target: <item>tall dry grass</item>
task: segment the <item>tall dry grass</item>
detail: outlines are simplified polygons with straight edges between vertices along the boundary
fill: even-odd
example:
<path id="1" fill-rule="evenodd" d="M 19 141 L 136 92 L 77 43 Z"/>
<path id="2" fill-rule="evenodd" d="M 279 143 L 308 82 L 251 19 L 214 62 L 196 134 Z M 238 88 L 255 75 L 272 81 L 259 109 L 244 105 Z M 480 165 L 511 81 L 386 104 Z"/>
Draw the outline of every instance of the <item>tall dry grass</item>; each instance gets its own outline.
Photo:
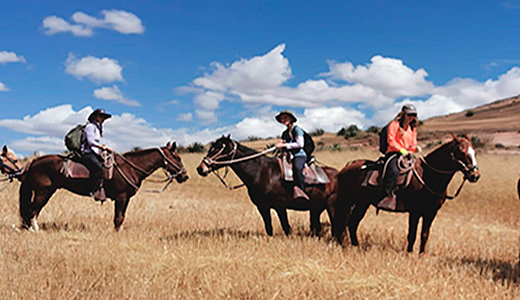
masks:
<path id="1" fill-rule="evenodd" d="M 290 211 L 289 218 L 294 231 L 292 236 L 286 238 L 273 212 L 274 237 L 266 237 L 261 218 L 244 190 L 227 191 L 215 177 L 200 178 L 194 170 L 202 155 L 183 154 L 184 162 L 190 173 L 190 180 L 183 184 L 173 184 L 162 195 L 140 192 L 131 200 L 122 232 L 115 234 L 112 223 L 114 204 L 99 205 L 92 200 L 63 191 L 56 193 L 38 218 L 42 229 L 38 234 L 16 230 L 12 225 L 18 225 L 18 183 L 2 183 L 0 198 L 0 299 L 417 299 L 512 299 L 520 297 L 520 276 L 517 268 L 520 206 L 515 190 L 520 171 L 520 155 L 482 155 L 478 157 L 483 178 L 476 184 L 467 184 L 458 199 L 445 203 L 433 224 L 427 256 L 418 258 L 418 244 L 413 254 L 406 253 L 407 214 L 380 213 L 377 217 L 372 207 L 360 226 L 360 247 L 339 247 L 328 242 L 331 227 L 325 226 L 324 236 L 320 239 L 308 236 L 309 226 L 308 213 Z M 317 152 L 318 160 L 340 169 L 348 160 L 358 157 L 376 158 L 376 153 L 359 152 Z M 450 187 L 452 194 L 461 180 L 458 175 Z M 144 188 L 161 188 L 160 184 L 146 182 Z M 328 224 L 327 216 L 323 213 L 321 222 Z M 230 174 L 230 182 L 239 183 Z"/>

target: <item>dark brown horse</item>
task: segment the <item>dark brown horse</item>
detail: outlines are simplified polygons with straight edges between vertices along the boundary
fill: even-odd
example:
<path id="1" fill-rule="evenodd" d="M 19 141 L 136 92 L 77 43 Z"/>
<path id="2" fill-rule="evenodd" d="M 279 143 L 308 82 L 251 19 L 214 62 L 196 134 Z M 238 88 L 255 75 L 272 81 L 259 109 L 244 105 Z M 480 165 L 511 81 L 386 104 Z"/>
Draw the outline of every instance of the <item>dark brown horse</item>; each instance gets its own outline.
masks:
<path id="1" fill-rule="evenodd" d="M 8 149 L 7 145 L 4 145 L 0 153 L 0 172 L 8 177 L 7 179 L 11 180 L 11 182 L 13 178 L 19 178 L 23 172 L 24 169 L 15 155 Z"/>
<path id="2" fill-rule="evenodd" d="M 286 182 L 281 179 L 281 170 L 276 158 L 268 157 L 252 149 L 246 147 L 227 137 L 222 137 L 213 142 L 206 156 L 196 169 L 201 176 L 206 176 L 211 172 L 225 166 L 230 166 L 247 188 L 251 200 L 257 207 L 263 219 L 266 232 L 271 237 L 273 233 L 270 210 L 274 209 L 278 215 L 285 234 L 289 235 L 291 231 L 287 215 L 287 209 L 303 210 L 310 210 L 310 225 L 312 234 L 319 235 L 321 230 L 320 215 L 326 208 L 331 220 L 333 216 L 333 203 L 335 199 L 336 178 L 337 170 L 329 167 L 322 167 L 330 180 L 327 184 L 312 185 L 305 189 L 311 200 L 294 200 L 292 194 L 293 182 Z"/>
<path id="3" fill-rule="evenodd" d="M 104 186 L 107 197 L 115 201 L 115 212 L 114 221 L 115 229 L 119 231 L 124 220 L 125 214 L 130 198 L 135 195 L 143 180 L 159 168 L 164 168 L 170 175 L 170 181 L 175 178 L 180 184 L 188 179 L 186 171 L 176 150 L 176 144 L 168 143 L 165 147 L 148 149 L 135 151 L 115 156 L 115 168 L 112 179 L 104 181 Z M 47 155 L 35 159 L 29 164 L 21 179 L 19 206 L 23 228 L 38 230 L 37 217 L 55 191 L 61 187 L 79 195 L 88 196 L 93 184 L 90 179 L 77 179 L 65 177 L 60 170 L 64 163 L 64 157 L 57 155 Z"/>
<path id="4" fill-rule="evenodd" d="M 408 252 L 412 252 L 414 243 L 416 239 L 417 228 L 419 219 L 422 218 L 422 223 L 420 253 L 424 253 L 429 235 L 430 228 L 437 213 L 447 198 L 453 199 L 447 195 L 447 187 L 452 178 L 457 171 L 461 171 L 464 175 L 464 181 L 476 182 L 480 176 L 475 156 L 475 151 L 469 139 L 453 137 L 453 140 L 442 145 L 430 153 L 422 160 L 417 160 L 413 169 L 414 175 L 409 186 L 397 192 L 397 212 L 409 212 Z M 355 247 L 359 244 L 357 236 L 358 225 L 363 218 L 370 204 L 376 206 L 381 197 L 379 189 L 360 187 L 366 175 L 366 171 L 362 168 L 366 160 L 357 160 L 347 164 L 338 174 L 338 198 L 336 202 L 335 217 L 333 221 L 333 233 L 336 240 L 341 244 L 346 225 L 348 226 L 351 242 Z"/>

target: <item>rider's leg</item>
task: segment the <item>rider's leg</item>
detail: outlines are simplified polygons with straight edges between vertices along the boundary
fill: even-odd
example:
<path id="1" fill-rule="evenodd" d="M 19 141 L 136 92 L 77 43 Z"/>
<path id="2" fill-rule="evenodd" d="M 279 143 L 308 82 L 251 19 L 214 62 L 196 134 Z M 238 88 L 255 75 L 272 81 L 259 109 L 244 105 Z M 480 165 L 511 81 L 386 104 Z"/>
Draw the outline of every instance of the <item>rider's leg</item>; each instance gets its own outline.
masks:
<path id="1" fill-rule="evenodd" d="M 92 190 L 91 191 L 91 195 L 95 196 L 95 199 L 99 201 L 104 201 L 105 199 L 103 191 L 101 191 L 101 186 L 103 178 L 103 167 L 98 155 L 94 153 L 84 153 L 83 156 L 83 161 L 85 165 L 90 171 L 90 177 L 93 182 Z"/>
<path id="2" fill-rule="evenodd" d="M 385 176 L 383 180 L 383 188 L 385 197 L 379 202 L 378 207 L 393 210 L 395 210 L 396 204 L 396 197 L 394 193 L 395 185 L 399 174 L 398 161 L 398 155 L 393 155 L 387 163 L 387 168 Z"/>
<path id="3" fill-rule="evenodd" d="M 303 174 L 303 168 L 305 164 L 306 160 L 306 156 L 295 156 L 292 161 L 293 165 L 294 180 L 295 184 L 294 191 L 294 198 L 298 198 L 302 199 L 309 200 L 309 198 L 305 192 L 304 189 L 304 182 L 305 178 Z"/>

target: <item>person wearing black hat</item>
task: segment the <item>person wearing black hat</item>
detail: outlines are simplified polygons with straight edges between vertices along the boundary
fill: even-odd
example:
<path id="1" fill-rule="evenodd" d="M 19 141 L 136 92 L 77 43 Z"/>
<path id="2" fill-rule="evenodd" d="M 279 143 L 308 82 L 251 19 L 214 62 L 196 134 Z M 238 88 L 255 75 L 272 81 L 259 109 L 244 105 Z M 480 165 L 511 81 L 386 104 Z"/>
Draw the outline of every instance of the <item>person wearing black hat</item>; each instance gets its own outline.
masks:
<path id="1" fill-rule="evenodd" d="M 304 150 L 304 131 L 298 126 L 294 124 L 297 120 L 293 113 L 287 110 L 283 110 L 275 117 L 278 122 L 288 127 L 282 134 L 282 140 L 274 145 L 278 149 L 287 149 L 292 155 L 292 161 L 295 185 L 293 195 L 295 199 L 309 200 L 308 196 L 304 191 L 304 181 L 303 168 L 307 160 L 307 155 Z"/>
<path id="2" fill-rule="evenodd" d="M 102 109 L 96 109 L 89 115 L 87 124 L 84 130 L 82 138 L 82 161 L 89 170 L 90 172 L 90 177 L 93 182 L 93 187 L 90 194 L 93 196 L 96 201 L 105 201 L 106 199 L 104 189 L 102 188 L 103 174 L 103 170 L 102 159 L 100 155 L 102 151 L 114 152 L 111 148 L 105 145 L 100 143 L 100 140 L 103 135 L 103 122 L 107 119 L 111 118 L 111 115 L 107 113 Z"/>
<path id="3" fill-rule="evenodd" d="M 385 196 L 377 205 L 380 208 L 384 208 L 390 210 L 395 210 L 397 202 L 394 192 L 396 182 L 399 174 L 398 159 L 400 155 L 406 155 L 411 152 L 416 152 L 420 149 L 417 143 L 417 111 L 414 105 L 410 104 L 406 104 L 402 108 L 399 114 L 389 123 L 387 131 L 387 137 L 388 147 L 385 156 L 385 160 L 390 159 L 387 163 L 387 170 L 383 181 L 383 185 Z"/>

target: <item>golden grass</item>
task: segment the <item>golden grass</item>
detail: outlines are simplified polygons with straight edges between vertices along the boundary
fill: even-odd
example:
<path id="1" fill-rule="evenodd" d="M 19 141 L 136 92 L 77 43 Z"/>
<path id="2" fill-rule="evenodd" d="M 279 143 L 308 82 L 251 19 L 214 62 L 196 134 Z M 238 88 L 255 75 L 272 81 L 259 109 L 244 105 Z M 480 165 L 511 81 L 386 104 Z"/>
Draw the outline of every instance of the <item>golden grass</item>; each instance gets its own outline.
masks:
<path id="1" fill-rule="evenodd" d="M 227 191 L 215 177 L 200 178 L 194 170 L 202 155 L 183 154 L 184 162 L 190 173 L 190 180 L 183 184 L 173 184 L 162 194 L 140 192 L 131 200 L 122 232 L 113 231 L 113 203 L 102 205 L 62 190 L 55 194 L 38 219 L 43 230 L 38 233 L 15 230 L 12 225 L 18 225 L 18 183 L 2 183 L 0 198 L 0 299 L 413 299 L 512 299 L 520 297 L 520 273 L 517 267 L 520 205 L 515 189 L 520 170 L 520 155 L 478 156 L 483 178 L 476 184 L 467 184 L 459 197 L 449 202 L 440 210 L 432 228 L 427 256 L 418 257 L 418 243 L 413 254 L 406 253 L 407 214 L 376 213 L 372 207 L 359 227 L 360 247 L 339 247 L 328 242 L 330 228 L 326 214 L 321 215 L 326 231 L 321 239 L 309 237 L 308 213 L 291 211 L 289 217 L 293 230 L 293 236 L 285 237 L 276 215 L 272 212 L 275 237 L 266 237 L 261 217 L 243 189 Z M 340 169 L 348 160 L 358 157 L 376 158 L 376 152 L 317 152 L 318 160 Z M 453 193 L 461 179 L 458 175 L 449 190 Z M 160 188 L 161 184 L 146 182 L 144 188 Z M 239 183 L 231 173 L 230 183 Z"/>

